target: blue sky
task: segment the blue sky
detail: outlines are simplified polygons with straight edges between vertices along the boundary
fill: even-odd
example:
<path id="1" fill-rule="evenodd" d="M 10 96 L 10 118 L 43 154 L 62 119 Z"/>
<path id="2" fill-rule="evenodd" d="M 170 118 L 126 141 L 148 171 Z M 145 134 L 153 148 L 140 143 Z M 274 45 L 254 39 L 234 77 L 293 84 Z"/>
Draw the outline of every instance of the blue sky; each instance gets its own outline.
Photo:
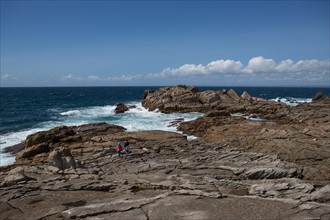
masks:
<path id="1" fill-rule="evenodd" d="M 181 83 L 191 85 L 232 86 L 329 86 L 330 47 L 329 42 L 329 1 L 154 1 L 5 1 L 1 0 L 1 86 L 105 86 L 174 85 Z"/>

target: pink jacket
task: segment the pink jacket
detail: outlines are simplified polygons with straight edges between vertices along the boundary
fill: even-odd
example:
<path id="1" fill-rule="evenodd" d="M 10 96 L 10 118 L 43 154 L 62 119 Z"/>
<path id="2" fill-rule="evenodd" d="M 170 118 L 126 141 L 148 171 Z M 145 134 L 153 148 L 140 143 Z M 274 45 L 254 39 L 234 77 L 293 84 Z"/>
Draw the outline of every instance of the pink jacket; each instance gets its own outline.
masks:
<path id="1" fill-rule="evenodd" d="M 116 151 L 119 152 L 121 152 L 123 149 L 121 145 L 117 145 L 116 147 Z"/>

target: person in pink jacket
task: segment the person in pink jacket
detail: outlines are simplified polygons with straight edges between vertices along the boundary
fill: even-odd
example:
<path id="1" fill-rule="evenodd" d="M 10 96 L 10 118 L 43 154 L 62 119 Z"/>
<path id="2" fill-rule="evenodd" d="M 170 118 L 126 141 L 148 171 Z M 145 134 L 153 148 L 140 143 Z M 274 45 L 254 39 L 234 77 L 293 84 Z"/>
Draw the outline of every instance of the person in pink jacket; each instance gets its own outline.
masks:
<path id="1" fill-rule="evenodd" d="M 116 151 L 117 153 L 119 158 L 123 157 L 122 156 L 121 153 L 123 151 L 123 147 L 121 146 L 119 140 L 116 147 Z"/>

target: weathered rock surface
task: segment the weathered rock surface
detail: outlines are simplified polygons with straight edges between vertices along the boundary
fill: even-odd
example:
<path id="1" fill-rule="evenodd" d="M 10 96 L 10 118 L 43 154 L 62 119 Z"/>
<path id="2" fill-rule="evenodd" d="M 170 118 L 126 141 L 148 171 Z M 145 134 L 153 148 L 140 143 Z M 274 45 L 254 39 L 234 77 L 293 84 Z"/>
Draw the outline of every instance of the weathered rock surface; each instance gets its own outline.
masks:
<path id="1" fill-rule="evenodd" d="M 93 147 L 87 150 L 85 145 L 89 145 L 94 142 L 103 141 L 96 137 L 99 135 L 112 133 L 113 134 L 119 132 L 127 130 L 120 126 L 105 124 L 107 123 L 93 123 L 79 126 L 74 126 L 70 127 L 62 126 L 54 128 L 48 131 L 44 131 L 29 135 L 26 139 L 24 146 L 24 150 L 20 151 L 16 156 L 17 160 L 16 165 L 26 165 L 24 164 L 32 165 L 40 163 L 47 163 L 48 156 L 49 152 L 53 151 L 56 147 L 64 147 L 71 146 L 70 150 L 73 155 L 74 156 L 81 153 L 85 150 L 90 151 L 94 151 Z M 21 145 L 16 145 L 20 148 L 21 148 Z M 79 144 L 84 142 L 85 144 Z"/>
<path id="2" fill-rule="evenodd" d="M 208 91 L 198 92 L 198 88 L 194 87 L 187 87 L 183 85 L 179 85 L 175 87 L 169 87 L 161 88 L 155 92 L 152 92 L 149 90 L 145 92 L 145 97 L 142 103 L 144 107 L 148 108 L 149 110 L 153 110 L 158 109 L 163 112 L 167 112 L 167 113 L 176 111 L 183 112 L 205 112 L 215 108 L 219 103 L 230 103 L 238 101 L 239 98 L 237 94 L 232 90 L 227 93 L 226 91 Z"/>
<path id="3" fill-rule="evenodd" d="M 71 155 L 83 162 L 84 167 L 72 167 L 62 170 L 37 159 L 45 153 L 28 158 L 32 166 L 24 162 L 27 158 L 17 158 L 17 163 L 11 171 L 0 173 L 1 190 L 0 195 L 1 219 L 56 219 L 60 218 L 99 219 L 170 219 L 211 219 L 215 218 L 236 219 L 248 218 L 255 219 L 292 218 L 325 218 L 330 215 L 329 192 L 329 185 L 316 185 L 303 177 L 304 169 L 297 164 L 283 160 L 276 155 L 248 152 L 242 148 L 201 140 L 187 141 L 185 136 L 177 133 L 158 131 L 126 132 L 122 130 L 115 133 L 109 132 L 95 133 L 93 129 L 84 132 L 85 142 L 74 138 L 78 132 L 71 137 L 78 142 L 64 142 L 67 148 L 62 148 L 63 157 Z M 114 149 L 115 140 L 128 140 L 131 144 L 132 154 L 119 159 Z M 47 154 L 49 155 L 61 150 L 56 148 Z"/>
<path id="4" fill-rule="evenodd" d="M 17 154 L 17 161 L 13 166 L 0 169 L 0 219 L 64 219 L 68 218 L 85 219 L 288 219 L 330 219 L 330 152 L 329 147 L 330 124 L 329 99 L 323 97 L 312 103 L 292 107 L 279 103 L 252 99 L 246 94 L 240 97 L 225 91 L 217 92 L 213 91 L 199 92 L 196 87 L 178 86 L 174 88 L 163 88 L 162 95 L 157 91 L 145 91 L 145 104 L 165 112 L 198 110 L 207 113 L 202 117 L 194 121 L 184 122 L 179 118 L 175 122 L 184 133 L 197 136 L 196 140 L 188 141 L 186 135 L 171 132 L 153 131 L 125 132 L 125 128 L 103 123 L 90 124 L 74 127 L 59 127 L 29 136 L 25 142 L 25 149 Z M 116 141 L 130 141 L 132 153 L 119 159 L 115 150 Z M 239 111 L 242 115 L 231 116 Z"/>
<path id="5" fill-rule="evenodd" d="M 251 101 L 253 100 L 253 97 L 247 92 L 245 90 L 241 96 L 241 98 L 246 100 Z"/>
<path id="6" fill-rule="evenodd" d="M 192 121 L 180 123 L 179 129 L 185 133 L 199 137 L 205 140 L 223 145 L 236 146 L 249 151 L 266 153 L 267 154 L 273 154 L 284 160 L 295 163 L 303 167 L 303 178 L 308 180 L 329 182 L 330 178 L 330 150 L 328 146 L 330 146 L 330 102 L 325 102 L 321 103 L 317 102 L 315 103 L 301 104 L 295 107 L 290 107 L 290 113 L 281 115 L 274 112 L 270 118 L 274 120 L 260 120 L 257 118 L 224 116 L 213 114 L 214 116 L 206 114 L 202 118 Z M 257 111 L 252 111 L 258 115 Z"/>
<path id="7" fill-rule="evenodd" d="M 60 170 L 71 169 L 75 169 L 81 167 L 81 164 L 73 158 L 73 157 L 70 151 L 67 147 L 57 147 L 49 154 L 48 159 L 48 165 L 55 167 Z"/>

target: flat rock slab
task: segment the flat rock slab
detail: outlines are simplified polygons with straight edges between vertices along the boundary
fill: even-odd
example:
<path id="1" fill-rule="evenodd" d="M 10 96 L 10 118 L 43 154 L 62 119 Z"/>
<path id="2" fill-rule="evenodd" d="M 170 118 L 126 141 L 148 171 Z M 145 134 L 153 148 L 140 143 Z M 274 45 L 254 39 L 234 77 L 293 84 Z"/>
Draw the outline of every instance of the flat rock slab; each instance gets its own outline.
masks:
<path id="1" fill-rule="evenodd" d="M 150 220 L 167 220 L 174 219 L 190 220 L 211 219 L 231 219 L 235 220 L 240 219 L 298 219 L 300 218 L 313 219 L 317 216 L 297 214 L 298 211 L 295 204 L 278 201 L 267 200 L 263 200 L 255 198 L 233 197 L 216 199 L 210 198 L 191 196 L 169 196 L 160 200 L 159 200 L 152 204 L 147 205 L 143 207 Z"/>

